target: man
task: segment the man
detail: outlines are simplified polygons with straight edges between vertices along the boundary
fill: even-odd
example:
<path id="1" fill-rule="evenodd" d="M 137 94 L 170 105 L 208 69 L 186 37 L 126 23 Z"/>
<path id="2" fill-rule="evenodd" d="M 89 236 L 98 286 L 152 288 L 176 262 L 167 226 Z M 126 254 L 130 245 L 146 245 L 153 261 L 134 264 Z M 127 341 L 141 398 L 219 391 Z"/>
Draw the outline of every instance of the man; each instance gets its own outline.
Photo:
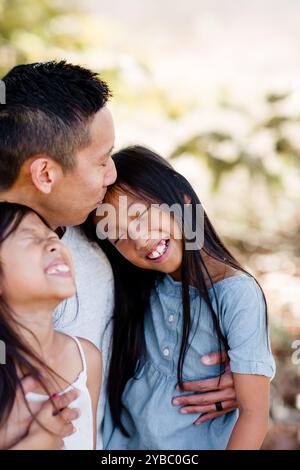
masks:
<path id="1" fill-rule="evenodd" d="M 114 144 L 114 129 L 112 117 L 107 105 L 111 94 L 108 86 L 91 71 L 62 61 L 21 65 L 12 69 L 3 79 L 6 87 L 6 104 L 0 107 L 0 200 L 25 204 L 35 209 L 57 230 L 63 233 L 62 239 L 70 248 L 73 256 L 76 274 L 77 297 L 66 301 L 56 313 L 57 327 L 62 331 L 89 339 L 103 352 L 103 383 L 99 405 L 98 448 L 102 448 L 101 423 L 103 419 L 105 399 L 105 382 L 111 337 L 113 302 L 113 279 L 110 265 L 99 247 L 89 242 L 77 226 L 85 221 L 89 214 L 102 202 L 108 186 L 115 182 L 116 172 L 111 155 Z M 208 393 L 178 398 L 180 405 L 193 406 L 195 412 L 206 413 L 200 420 L 210 419 L 226 412 L 226 403 L 232 401 L 235 397 L 231 372 L 227 370 L 218 386 L 218 378 L 200 382 L 188 382 L 185 390 L 204 392 Z M 201 360 L 208 365 L 213 365 L 223 360 L 215 353 Z M 216 409 L 216 402 L 224 403 L 222 411 Z M 28 428 L 23 428 L 25 436 Z"/>

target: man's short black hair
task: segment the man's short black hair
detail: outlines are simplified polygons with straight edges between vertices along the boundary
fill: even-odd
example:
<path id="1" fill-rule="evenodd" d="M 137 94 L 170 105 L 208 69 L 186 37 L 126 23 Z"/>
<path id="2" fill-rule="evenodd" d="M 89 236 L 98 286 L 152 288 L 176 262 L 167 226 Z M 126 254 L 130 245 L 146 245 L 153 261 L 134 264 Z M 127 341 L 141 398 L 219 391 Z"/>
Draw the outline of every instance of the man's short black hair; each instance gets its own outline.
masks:
<path id="1" fill-rule="evenodd" d="M 65 171 L 74 167 L 76 162 L 74 157 L 78 150 L 89 144 L 90 137 L 88 125 L 93 117 L 107 102 L 111 95 L 108 85 L 99 78 L 97 74 L 78 65 L 69 64 L 64 61 L 52 61 L 44 63 L 36 63 L 15 66 L 3 79 L 6 90 L 6 104 L 0 105 L 0 190 L 6 190 L 12 187 L 18 176 L 23 163 L 30 157 L 40 153 L 45 153 L 58 162 Z"/>

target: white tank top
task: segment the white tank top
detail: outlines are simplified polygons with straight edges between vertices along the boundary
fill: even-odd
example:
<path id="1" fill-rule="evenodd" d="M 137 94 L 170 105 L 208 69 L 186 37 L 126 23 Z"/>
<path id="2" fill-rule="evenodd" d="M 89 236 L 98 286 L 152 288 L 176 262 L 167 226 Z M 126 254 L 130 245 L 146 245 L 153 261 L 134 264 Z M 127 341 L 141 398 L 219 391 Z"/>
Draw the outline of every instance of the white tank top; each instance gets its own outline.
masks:
<path id="1" fill-rule="evenodd" d="M 80 408 L 81 413 L 78 419 L 72 422 L 77 430 L 73 435 L 64 438 L 65 450 L 93 450 L 93 418 L 91 398 L 87 386 L 87 369 L 85 355 L 79 340 L 75 337 L 71 336 L 76 343 L 78 347 L 83 366 L 83 369 L 73 383 L 64 390 L 59 393 L 60 395 L 74 388 L 80 391 L 79 397 L 70 404 L 69 408 Z M 40 394 L 31 392 L 26 394 L 27 401 L 47 401 L 50 397 Z"/>

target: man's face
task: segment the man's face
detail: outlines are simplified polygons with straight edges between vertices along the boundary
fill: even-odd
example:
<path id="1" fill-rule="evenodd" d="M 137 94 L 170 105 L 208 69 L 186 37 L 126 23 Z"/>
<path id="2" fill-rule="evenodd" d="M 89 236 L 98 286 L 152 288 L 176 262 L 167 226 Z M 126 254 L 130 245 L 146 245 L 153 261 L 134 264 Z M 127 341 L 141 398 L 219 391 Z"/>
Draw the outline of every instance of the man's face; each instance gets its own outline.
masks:
<path id="1" fill-rule="evenodd" d="M 116 178 L 116 171 L 114 163 L 111 157 L 111 153 L 114 145 L 114 127 L 112 117 L 108 108 L 104 107 L 96 113 L 89 126 L 90 134 L 90 144 L 86 147 L 78 152 L 76 156 L 77 165 L 73 170 L 69 171 L 54 185 L 47 202 L 48 220 L 51 220 L 51 225 L 62 226 L 71 226 L 78 225 L 84 222 L 89 214 L 101 203 L 107 191 L 107 187 L 115 182 Z"/>

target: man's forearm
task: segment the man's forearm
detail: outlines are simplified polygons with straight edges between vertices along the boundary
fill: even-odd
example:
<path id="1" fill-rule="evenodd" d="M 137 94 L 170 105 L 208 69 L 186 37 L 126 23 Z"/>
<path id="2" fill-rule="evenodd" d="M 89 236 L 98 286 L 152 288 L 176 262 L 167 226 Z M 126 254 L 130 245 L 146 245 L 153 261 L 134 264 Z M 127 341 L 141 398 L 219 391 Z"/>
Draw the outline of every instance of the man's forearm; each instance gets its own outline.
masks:
<path id="1" fill-rule="evenodd" d="M 8 450 L 29 450 L 33 449 L 32 440 L 30 436 L 26 436 L 17 443 L 9 448 Z"/>
<path id="2" fill-rule="evenodd" d="M 26 435 L 28 430 L 29 424 L 28 424 L 26 429 L 22 431 L 21 430 L 17 430 L 17 432 L 13 433 L 5 427 L 3 427 L 0 431 L 0 450 L 9 449 L 13 447 L 19 443 L 17 442 L 19 442 L 24 439 Z"/>

